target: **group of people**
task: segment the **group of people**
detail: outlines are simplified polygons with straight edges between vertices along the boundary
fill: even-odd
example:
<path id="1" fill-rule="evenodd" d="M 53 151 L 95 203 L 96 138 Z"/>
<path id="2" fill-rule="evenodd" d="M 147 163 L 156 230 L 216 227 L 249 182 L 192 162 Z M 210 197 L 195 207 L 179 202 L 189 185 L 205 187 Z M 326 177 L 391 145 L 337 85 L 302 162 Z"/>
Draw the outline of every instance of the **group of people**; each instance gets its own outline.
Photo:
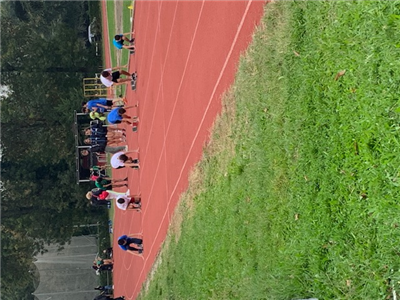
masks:
<path id="1" fill-rule="evenodd" d="M 137 105 L 127 106 L 127 100 L 120 97 L 114 99 L 100 98 L 82 102 L 82 112 L 88 114 L 92 120 L 89 127 L 84 129 L 83 133 L 85 137 L 82 143 L 89 145 L 87 149 L 81 150 L 81 157 L 91 154 L 100 156 L 106 153 L 112 154 L 109 165 L 102 165 L 95 160 L 95 164 L 91 166 L 91 172 L 90 179 L 94 187 L 85 194 L 91 205 L 111 207 L 114 200 L 116 208 L 126 211 L 131 210 L 141 212 L 141 194 L 131 194 L 128 188 L 128 177 L 115 179 L 106 175 L 107 168 L 111 167 L 116 169 L 127 168 L 140 169 L 140 164 L 138 156 L 138 150 L 132 151 L 127 151 L 126 142 L 126 130 L 109 125 L 126 124 L 131 127 L 132 131 L 137 132 L 139 118 L 128 114 L 127 110 L 138 106 Z M 128 72 L 119 66 L 112 68 L 106 69 L 101 72 L 100 81 L 105 87 L 112 87 L 137 81 L 137 74 Z M 141 234 L 121 235 L 117 241 L 119 249 L 138 256 L 143 255 L 143 238 Z M 113 43 L 116 48 L 129 50 L 131 54 L 135 52 L 134 38 L 130 38 L 125 34 L 119 34 L 114 36 Z M 109 258 L 95 257 L 92 268 L 98 273 L 105 271 L 112 271 L 114 262 L 111 254 Z M 102 293 L 93 300 L 107 300 L 116 299 L 121 300 L 125 297 L 112 298 L 113 286 L 107 285 L 94 288 Z M 126 188 L 126 192 L 116 192 L 114 188 Z"/>
<path id="2" fill-rule="evenodd" d="M 117 67 L 105 69 L 101 74 L 100 79 L 104 86 L 109 87 L 121 85 L 130 82 L 137 79 L 137 73 L 130 73 L 127 71 L 121 69 L 124 67 L 118 66 Z M 113 41 L 113 45 L 118 49 L 127 49 L 133 54 L 135 51 L 134 38 L 131 39 L 126 36 L 132 33 L 125 33 L 123 34 L 119 34 L 115 35 Z M 120 77 L 124 74 L 125 78 Z M 128 41 L 128 45 L 124 44 Z"/>
<path id="3" fill-rule="evenodd" d="M 92 166 L 91 171 L 90 180 L 94 183 L 95 187 L 86 193 L 86 197 L 93 206 L 101 206 L 105 205 L 110 207 L 112 199 L 115 199 L 116 207 L 122 210 L 135 210 L 140 212 L 141 208 L 141 199 L 140 195 L 130 194 L 129 188 L 125 193 L 113 191 L 113 188 L 128 187 L 128 178 L 114 179 L 105 175 L 104 172 L 109 165 L 100 166 Z M 134 151 L 120 151 L 112 155 L 110 162 L 112 168 L 119 169 L 129 167 L 137 170 L 140 168 L 139 159 L 129 155 L 132 153 L 138 153 L 138 149 Z"/>
<path id="4" fill-rule="evenodd" d="M 92 268 L 96 271 L 97 275 L 98 274 L 102 271 L 111 271 L 113 268 L 113 260 L 111 259 L 104 259 L 100 257 L 98 257 L 94 260 Z"/>
<path id="5" fill-rule="evenodd" d="M 80 151 L 81 156 L 88 156 L 89 154 L 93 154 L 99 156 L 103 153 L 114 153 L 122 151 L 126 149 L 125 141 L 126 137 L 125 129 L 119 128 L 107 127 L 103 121 L 98 120 L 90 121 L 90 126 L 84 129 L 83 133 L 85 137 L 83 143 L 87 145 L 87 148 Z"/>
<path id="6" fill-rule="evenodd" d="M 98 120 L 102 122 L 107 121 L 108 124 L 114 125 L 123 123 L 127 124 L 131 126 L 137 126 L 139 120 L 137 116 L 132 117 L 128 115 L 127 110 L 131 108 L 137 107 L 139 105 L 125 106 L 127 99 L 116 98 L 114 99 L 100 98 L 98 99 L 94 99 L 87 101 L 82 102 L 82 112 L 89 114 L 90 118 L 94 120 Z"/>

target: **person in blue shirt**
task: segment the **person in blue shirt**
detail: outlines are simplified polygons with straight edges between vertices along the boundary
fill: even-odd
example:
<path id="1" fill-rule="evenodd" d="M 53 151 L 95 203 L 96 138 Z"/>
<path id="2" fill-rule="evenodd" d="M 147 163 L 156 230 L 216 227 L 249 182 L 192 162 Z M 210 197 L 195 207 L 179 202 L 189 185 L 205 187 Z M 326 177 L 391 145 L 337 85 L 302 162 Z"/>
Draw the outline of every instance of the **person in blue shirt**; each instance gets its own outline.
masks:
<path id="1" fill-rule="evenodd" d="M 132 51 L 132 50 L 134 51 L 135 50 L 135 46 L 133 44 L 135 39 L 134 38 L 130 39 L 127 38 L 126 35 L 131 33 L 126 33 L 128 34 L 118 34 L 114 36 L 113 42 L 114 46 L 118 49 L 128 49 Z M 124 41 L 125 41 L 131 44 L 125 46 Z"/>
<path id="2" fill-rule="evenodd" d="M 123 108 L 115 108 L 108 114 L 107 119 L 108 123 L 113 124 L 127 123 L 129 125 L 133 125 L 137 123 L 138 122 L 138 118 L 137 117 L 133 117 L 133 118 L 128 115 L 127 116 L 126 109 L 127 109 L 138 106 L 136 105 L 134 106 L 130 106 Z"/>
<path id="3" fill-rule="evenodd" d="M 102 98 L 98 98 L 100 99 L 93 99 L 86 102 L 86 101 L 82 102 L 82 112 L 87 113 L 91 111 L 94 112 L 103 113 L 111 109 L 117 105 L 121 103 L 121 100 L 125 102 L 122 98 L 118 98 L 110 100 L 111 99 Z"/>
<path id="4" fill-rule="evenodd" d="M 136 236 L 134 235 L 123 235 L 118 238 L 118 244 L 121 249 L 135 255 L 142 255 L 143 251 L 143 242 L 142 238 L 133 237 Z M 135 235 L 137 236 L 141 236 L 142 235 Z"/>

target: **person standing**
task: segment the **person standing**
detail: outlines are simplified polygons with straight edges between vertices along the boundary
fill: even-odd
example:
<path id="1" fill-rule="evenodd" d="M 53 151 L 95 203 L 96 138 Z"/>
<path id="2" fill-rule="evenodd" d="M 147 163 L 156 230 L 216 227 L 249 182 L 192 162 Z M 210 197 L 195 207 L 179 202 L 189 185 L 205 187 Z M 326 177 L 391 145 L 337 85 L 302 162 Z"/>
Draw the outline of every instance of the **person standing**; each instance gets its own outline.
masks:
<path id="1" fill-rule="evenodd" d="M 90 112 L 90 111 L 94 112 L 103 113 L 110 110 L 114 107 L 120 106 L 118 104 L 122 102 L 120 101 L 125 101 L 121 98 L 109 99 L 104 98 L 100 98 L 98 99 L 93 99 L 86 102 L 86 101 L 82 102 L 82 111 L 86 113 Z"/>
<path id="2" fill-rule="evenodd" d="M 127 183 L 126 184 L 128 178 L 127 177 L 123 179 L 110 179 L 112 180 L 106 179 L 101 175 L 95 179 L 95 186 L 100 189 L 103 190 L 111 190 L 114 188 L 122 187 L 126 187 L 128 186 Z M 126 183 L 121 183 L 121 182 L 125 182 Z"/>

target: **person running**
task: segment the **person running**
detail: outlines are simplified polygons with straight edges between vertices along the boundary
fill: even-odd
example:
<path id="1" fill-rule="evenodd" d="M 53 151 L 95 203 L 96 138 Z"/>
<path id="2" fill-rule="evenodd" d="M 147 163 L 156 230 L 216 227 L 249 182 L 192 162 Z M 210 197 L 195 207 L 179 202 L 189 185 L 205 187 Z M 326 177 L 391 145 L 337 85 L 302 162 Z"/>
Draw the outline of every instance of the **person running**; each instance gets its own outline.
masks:
<path id="1" fill-rule="evenodd" d="M 141 256 L 143 252 L 143 239 L 134 236 L 138 236 L 142 237 L 141 234 L 135 234 L 133 235 L 124 235 L 119 237 L 118 240 L 118 244 L 120 248 L 124 251 L 126 251 L 134 255 L 138 255 Z"/>
<path id="2" fill-rule="evenodd" d="M 139 151 L 137 150 L 135 151 L 131 151 L 123 152 L 125 151 L 118 152 L 113 155 L 110 160 L 110 164 L 113 168 L 118 169 L 126 167 L 130 167 L 135 169 L 139 169 L 139 159 L 134 159 L 126 155 L 132 153 L 136 153 Z"/>
<path id="3" fill-rule="evenodd" d="M 122 49 L 135 50 L 135 46 L 133 44 L 135 40 L 134 38 L 130 39 L 125 35 L 132 34 L 130 33 L 122 33 L 124 34 L 119 34 L 115 35 L 113 41 L 113 45 L 118 49 Z M 129 45 L 125 45 L 124 43 L 125 41 L 129 43 Z"/>
<path id="4" fill-rule="evenodd" d="M 136 73 L 131 74 L 124 70 L 121 70 L 122 66 L 106 69 L 101 73 L 100 79 L 101 83 L 107 87 L 116 86 L 128 83 L 130 83 L 132 79 L 136 79 Z M 120 78 L 121 75 L 130 76 L 127 78 Z M 113 70 L 115 70 L 118 69 L 118 71 L 113 72 Z"/>
<path id="5" fill-rule="evenodd" d="M 117 198 L 116 203 L 116 205 L 119 209 L 124 210 L 135 210 L 139 212 L 141 209 L 141 200 L 140 196 L 136 195 L 125 195 Z"/>

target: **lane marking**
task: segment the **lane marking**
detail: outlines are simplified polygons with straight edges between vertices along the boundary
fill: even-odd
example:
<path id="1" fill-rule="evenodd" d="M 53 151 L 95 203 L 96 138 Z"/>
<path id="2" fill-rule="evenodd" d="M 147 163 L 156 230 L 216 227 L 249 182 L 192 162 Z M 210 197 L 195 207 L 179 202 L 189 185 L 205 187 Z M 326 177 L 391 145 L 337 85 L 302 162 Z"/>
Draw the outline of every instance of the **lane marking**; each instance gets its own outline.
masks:
<path id="1" fill-rule="evenodd" d="M 151 252 L 158 237 L 166 216 L 169 214 L 169 209 L 170 203 L 181 180 L 186 165 L 198 136 L 208 112 L 215 94 L 232 54 L 247 15 L 253 0 L 249 0 L 246 7 L 236 33 L 225 61 L 218 78 L 214 87 L 201 121 L 199 125 L 198 129 L 193 139 L 180 173 L 173 190 L 170 196 L 167 204 L 167 208 L 160 222 L 160 224 L 152 244 L 148 253 L 152 253 Z M 167 137 L 170 128 L 177 103 L 178 98 L 183 82 L 192 49 L 193 44 L 195 39 L 201 15 L 204 6 L 205 0 L 203 0 L 202 6 L 192 41 L 188 56 L 182 76 L 174 106 L 164 139 L 164 144 L 160 156 L 153 181 L 150 194 L 149 195 L 149 200 L 152 193 L 154 187 L 156 175 L 158 171 L 160 162 L 163 155 L 165 156 L 166 144 Z M 140 279 L 144 271 L 148 261 L 149 257 L 148 255 L 144 261 L 143 267 L 139 275 L 139 279 Z M 138 281 L 136 285 L 134 290 L 136 291 L 139 281 Z"/>

